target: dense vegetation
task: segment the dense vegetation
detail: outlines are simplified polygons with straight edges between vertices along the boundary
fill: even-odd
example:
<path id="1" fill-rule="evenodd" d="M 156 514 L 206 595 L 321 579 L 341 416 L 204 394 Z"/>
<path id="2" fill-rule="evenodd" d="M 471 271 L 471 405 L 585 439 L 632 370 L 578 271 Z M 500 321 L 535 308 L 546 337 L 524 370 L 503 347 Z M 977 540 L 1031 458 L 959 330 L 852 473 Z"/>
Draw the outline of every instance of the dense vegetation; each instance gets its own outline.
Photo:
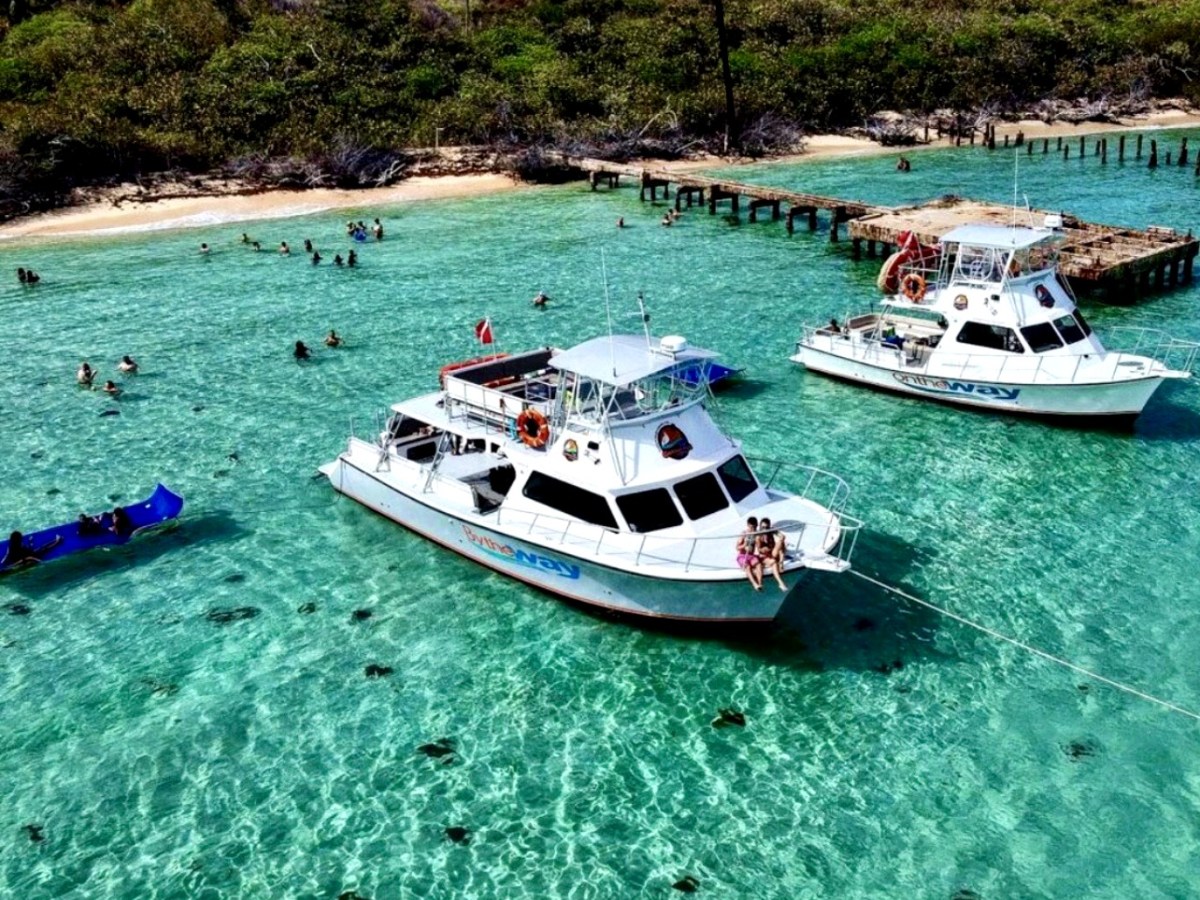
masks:
<path id="1" fill-rule="evenodd" d="M 718 140 L 725 126 L 725 88 L 719 56 L 714 0 L 105 0 L 11 0 L 0 43 L 0 193 L 50 203 L 65 187 L 164 169 L 202 170 L 237 161 L 243 172 L 279 159 L 316 160 L 343 182 L 381 180 L 396 172 L 400 147 L 458 143 L 664 139 L 677 145 Z M 788 141 L 798 125 L 810 129 L 855 126 L 876 109 L 1003 108 L 1051 97 L 1184 95 L 1200 100 L 1200 0 L 932 0 L 903 4 L 888 0 L 725 0 L 730 75 L 736 108 L 732 140 L 755 150 Z"/>

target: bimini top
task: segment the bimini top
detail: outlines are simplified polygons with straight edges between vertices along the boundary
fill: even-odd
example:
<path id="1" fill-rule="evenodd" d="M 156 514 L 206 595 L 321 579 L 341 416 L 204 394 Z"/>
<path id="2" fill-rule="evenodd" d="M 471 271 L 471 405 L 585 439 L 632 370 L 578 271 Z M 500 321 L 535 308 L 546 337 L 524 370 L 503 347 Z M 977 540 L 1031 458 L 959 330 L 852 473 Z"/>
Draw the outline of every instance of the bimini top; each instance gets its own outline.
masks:
<path id="1" fill-rule="evenodd" d="M 1015 250 L 1029 247 L 1056 237 L 1062 237 L 1055 232 L 1047 229 L 976 224 L 958 227 L 940 237 L 941 243 L 954 243 L 986 248 Z"/>
<path id="2" fill-rule="evenodd" d="M 686 363 L 714 359 L 719 355 L 704 349 L 691 347 L 682 337 L 666 336 L 656 345 L 648 345 L 645 335 L 615 335 L 591 339 L 564 351 L 557 352 L 550 358 L 550 365 L 561 371 L 571 372 L 598 382 L 616 385 L 626 385 L 672 369 Z"/>

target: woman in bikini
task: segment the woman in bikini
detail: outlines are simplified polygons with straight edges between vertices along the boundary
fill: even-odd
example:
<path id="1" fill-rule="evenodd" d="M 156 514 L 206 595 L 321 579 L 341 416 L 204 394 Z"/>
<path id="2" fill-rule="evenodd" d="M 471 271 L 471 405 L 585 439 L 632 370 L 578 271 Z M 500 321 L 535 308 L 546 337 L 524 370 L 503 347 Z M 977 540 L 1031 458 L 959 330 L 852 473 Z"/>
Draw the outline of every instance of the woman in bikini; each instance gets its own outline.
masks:
<path id="1" fill-rule="evenodd" d="M 772 527 L 770 519 L 764 517 L 759 524 L 759 534 L 755 542 L 755 552 L 759 559 L 764 570 L 771 572 L 782 592 L 789 589 L 781 576 L 785 560 L 786 539 L 782 532 Z"/>

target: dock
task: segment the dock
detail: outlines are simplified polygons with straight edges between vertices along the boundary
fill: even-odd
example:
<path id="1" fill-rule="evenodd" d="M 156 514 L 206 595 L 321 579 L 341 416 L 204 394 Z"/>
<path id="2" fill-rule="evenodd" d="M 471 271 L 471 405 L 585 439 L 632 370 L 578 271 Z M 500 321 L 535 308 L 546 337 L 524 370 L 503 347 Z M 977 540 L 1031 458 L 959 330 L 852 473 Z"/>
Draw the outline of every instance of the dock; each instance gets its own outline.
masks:
<path id="1" fill-rule="evenodd" d="M 1152 286 L 1159 289 L 1190 282 L 1200 243 L 1190 232 L 1181 235 L 1171 228 L 1154 225 L 1142 230 L 1086 222 L 1070 215 L 1062 214 L 1064 242 L 1060 250 L 1059 269 L 1075 284 L 1126 292 L 1132 295 L 1149 291 Z M 1013 207 L 953 198 L 948 198 L 916 207 L 895 209 L 859 217 L 850 223 L 850 234 L 857 255 L 865 242 L 868 258 L 897 244 L 900 232 L 912 231 L 922 243 L 934 244 L 942 235 L 961 225 L 988 223 L 1005 225 L 1014 223 Z M 1020 210 L 1015 218 L 1015 224 L 1040 226 L 1050 211 Z"/>
<path id="2" fill-rule="evenodd" d="M 1013 208 L 1003 205 L 950 197 L 911 207 L 889 207 L 854 199 L 838 198 L 629 163 L 620 163 L 590 158 L 558 155 L 555 162 L 586 177 L 592 189 L 619 187 L 622 178 L 638 185 L 641 201 L 670 200 L 673 187 L 675 209 L 705 204 L 714 216 L 722 203 L 735 216 L 745 204 L 751 222 L 757 222 L 762 211 L 769 211 L 771 220 L 785 219 L 788 233 L 793 233 L 796 219 L 805 219 L 809 230 L 817 230 L 819 211 L 829 222 L 829 241 L 838 243 L 840 226 L 847 222 L 853 258 L 874 258 L 892 251 L 901 232 L 913 231 L 923 243 L 935 243 L 943 235 L 959 225 L 985 223 L 1012 224 Z M 1200 241 L 1189 231 L 1183 234 L 1171 227 L 1154 226 L 1138 229 L 1092 223 L 1062 212 L 1064 243 L 1060 255 L 1060 269 L 1077 288 L 1107 290 L 1113 297 L 1132 298 L 1149 291 L 1192 282 Z M 1042 224 L 1047 211 L 1018 211 L 1017 225 Z"/>

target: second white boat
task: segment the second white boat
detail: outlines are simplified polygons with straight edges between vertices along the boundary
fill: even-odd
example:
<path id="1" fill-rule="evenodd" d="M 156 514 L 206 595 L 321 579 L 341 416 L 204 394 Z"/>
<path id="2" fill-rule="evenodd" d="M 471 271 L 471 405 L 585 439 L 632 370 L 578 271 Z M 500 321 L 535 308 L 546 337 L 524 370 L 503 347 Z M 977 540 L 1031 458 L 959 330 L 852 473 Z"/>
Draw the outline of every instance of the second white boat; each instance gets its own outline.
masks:
<path id="1" fill-rule="evenodd" d="M 792 360 L 818 372 L 888 390 L 971 407 L 1052 416 L 1081 417 L 1135 417 L 1166 380 L 1189 378 L 1200 344 L 1175 339 L 1153 329 L 1113 329 L 1124 347 L 1108 351 L 1078 310 L 1066 283 L 1057 273 L 1057 248 L 1064 238 L 1052 229 L 976 225 L 960 227 L 946 234 L 936 248 L 912 248 L 885 263 L 885 276 L 895 267 L 899 290 L 884 299 L 881 311 L 852 316 L 847 322 L 805 327 Z"/>

